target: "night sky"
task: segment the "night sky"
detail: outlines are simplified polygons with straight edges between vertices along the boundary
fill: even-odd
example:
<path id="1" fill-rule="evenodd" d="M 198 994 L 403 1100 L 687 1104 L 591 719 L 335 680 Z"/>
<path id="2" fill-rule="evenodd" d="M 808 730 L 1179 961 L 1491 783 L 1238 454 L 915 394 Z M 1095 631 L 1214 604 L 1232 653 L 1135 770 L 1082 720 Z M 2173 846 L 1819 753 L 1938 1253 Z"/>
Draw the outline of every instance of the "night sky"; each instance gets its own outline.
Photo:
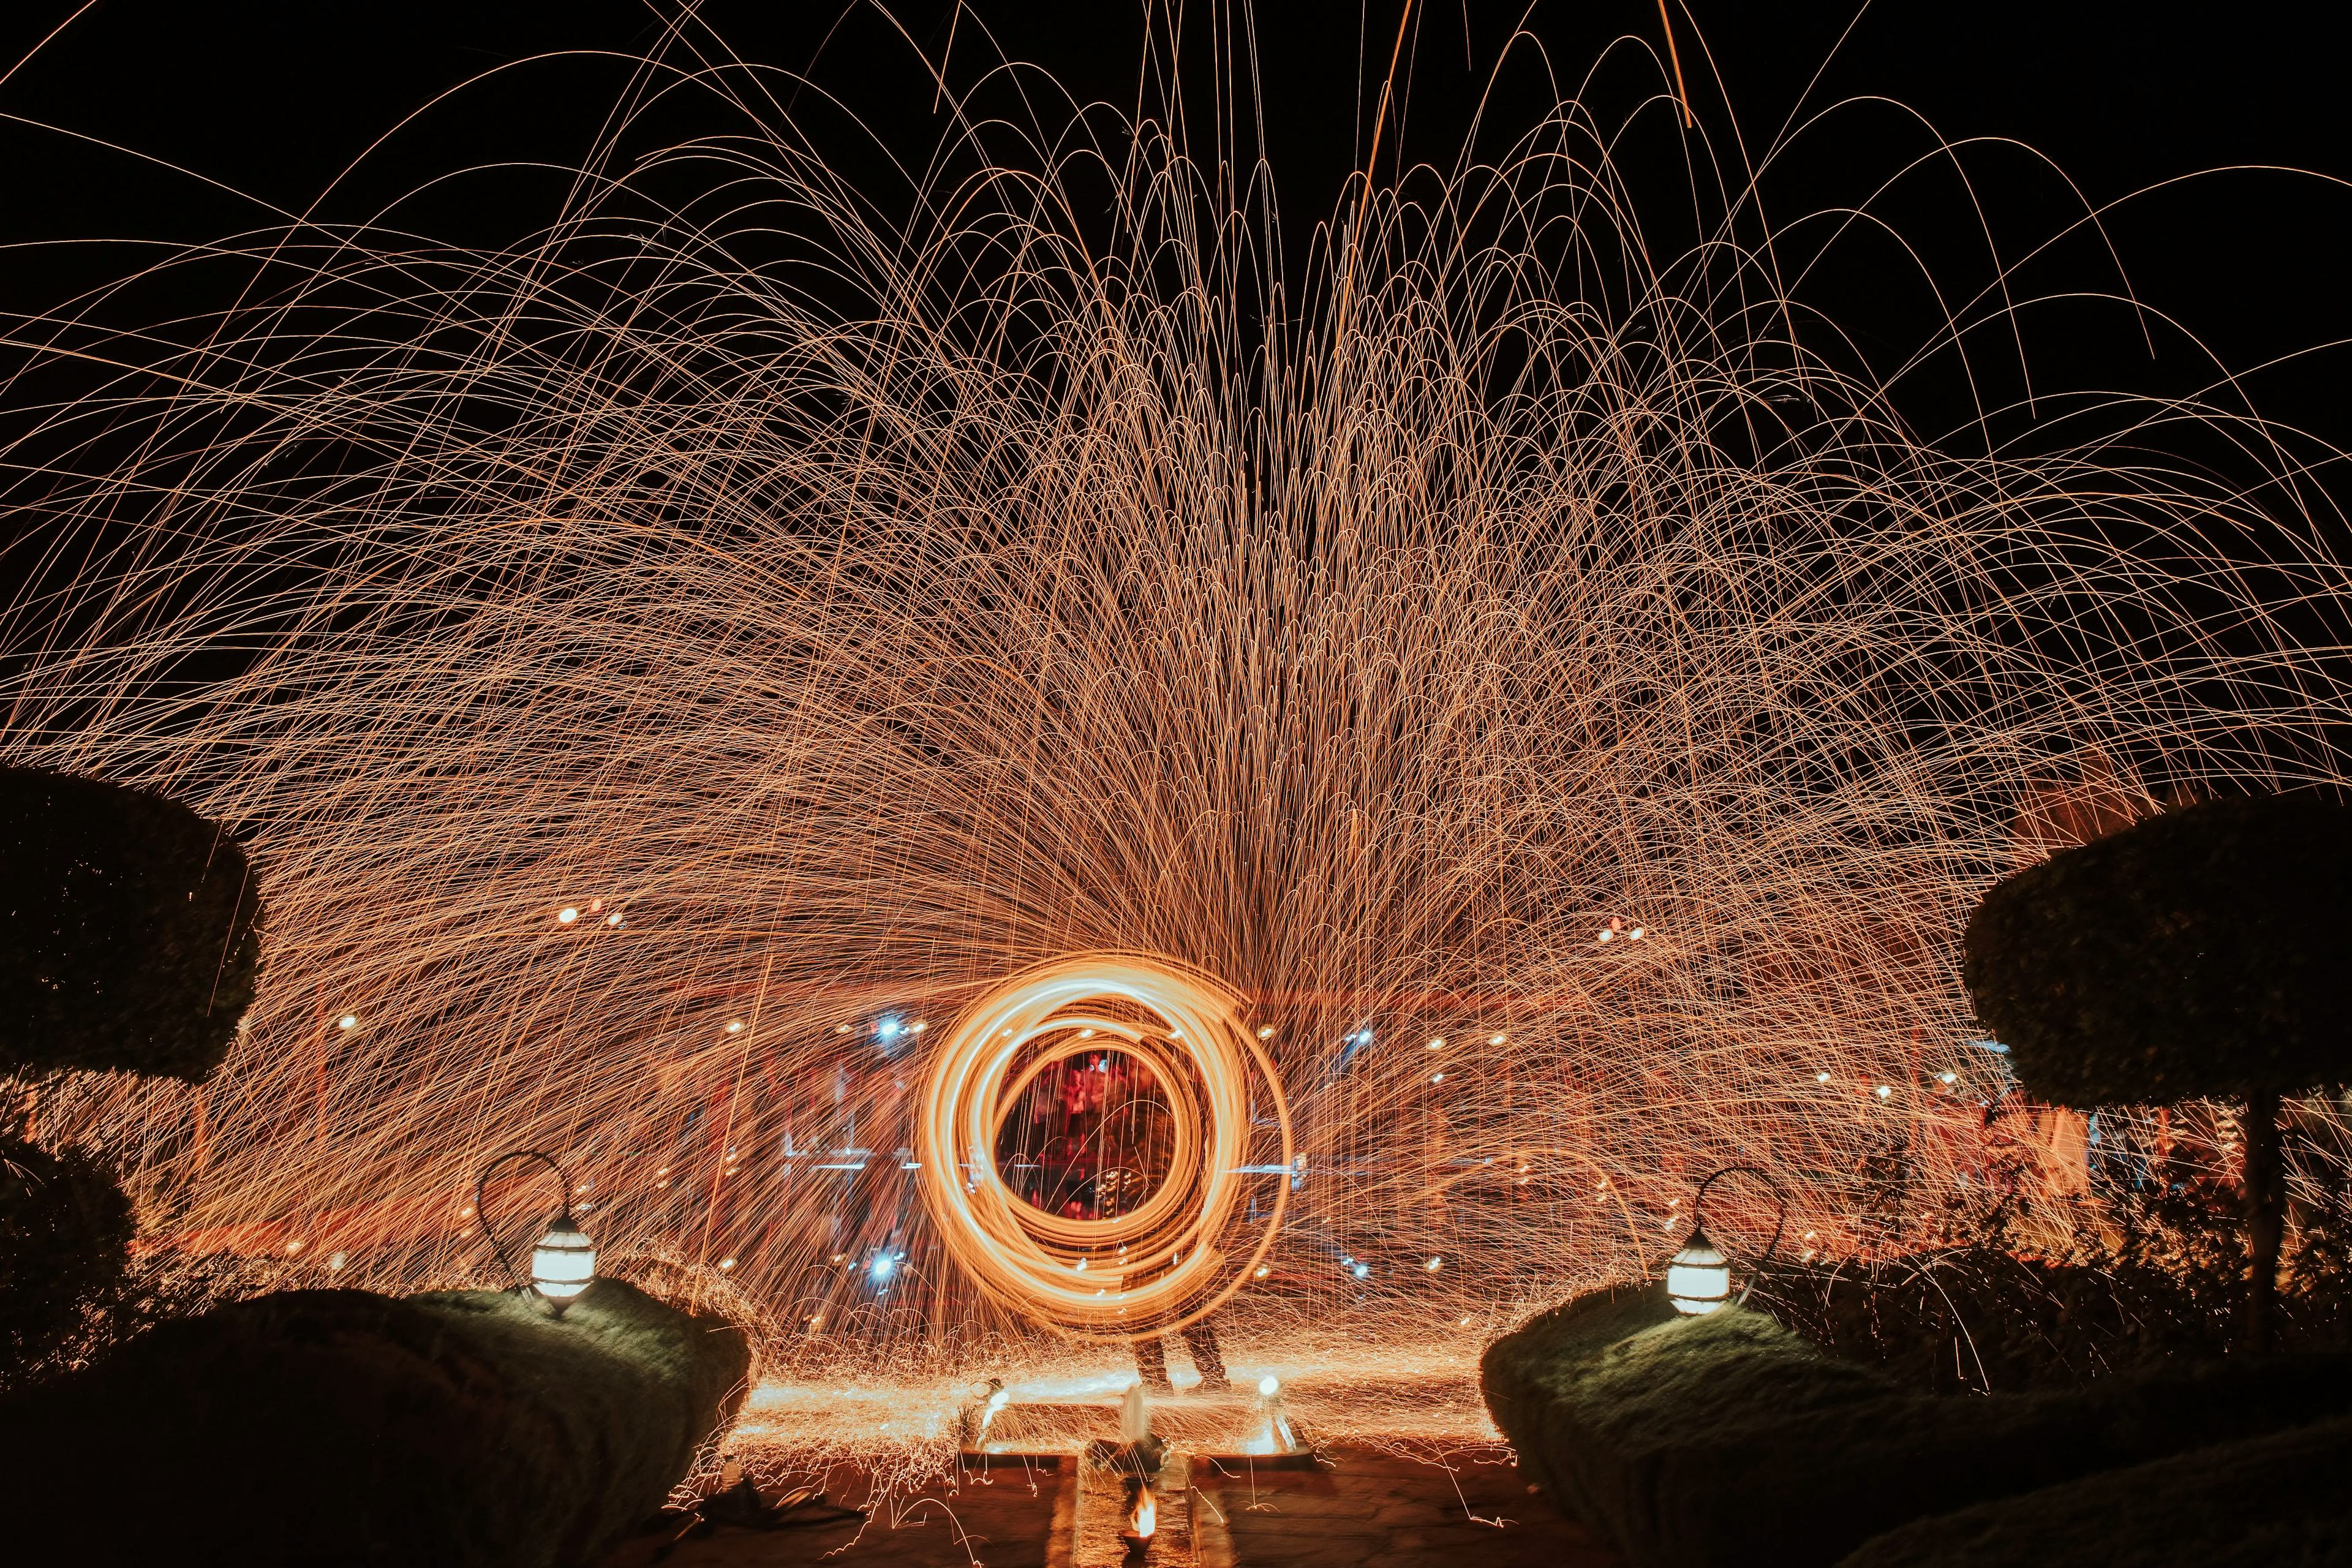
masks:
<path id="1" fill-rule="evenodd" d="M 299 209 L 399 119 L 475 74 L 551 50 L 645 51 L 659 40 L 657 12 L 623 0 L 516 5 L 101 0 L 0 87 L 0 222 L 9 240 L 130 237 L 188 242 L 268 224 L 272 216 L 203 180 Z M 2095 203 L 2213 167 L 2268 163 L 2352 177 L 2352 145 L 2319 7 L 2232 8 L 2122 3 L 1925 5 L 1783 5 L 1706 1 L 1677 16 L 1678 40 L 1697 112 L 1728 158 L 1733 116 L 1752 156 L 1769 144 L 1802 100 L 1808 114 L 1858 96 L 1901 100 L 1950 137 L 2015 138 L 2041 150 Z M 2135 201 L 2107 219 L 2134 291 L 2238 369 L 2352 335 L 2342 260 L 2352 237 L 2352 191 L 2309 174 L 2261 172 L 2205 176 Z M 1497 76 L 1518 8 L 1454 2 L 1422 10 L 1407 41 L 1403 156 L 1450 163 L 1479 89 L 1496 82 L 1489 124 L 1516 131 L 1600 60 L 1591 100 L 1617 114 L 1656 88 L 1654 4 L 1537 5 Z M 1395 3 L 1366 8 L 1265 5 L 1255 32 L 1266 132 L 1294 263 L 1364 153 L 1364 139 L 1400 16 Z M 350 219 L 453 169 L 492 158 L 575 163 L 626 81 L 623 61 L 579 57 L 523 66 L 431 110 L 394 139 L 321 210 Z M 744 58 L 808 73 L 910 154 L 940 133 L 914 48 L 947 53 L 950 8 L 931 2 L 900 6 L 903 38 L 873 8 L 718 2 L 701 12 Z M 1975 198 L 1946 170 L 1928 168 L 1881 201 L 1945 279 L 1975 288 L 1990 277 L 1977 214 L 2013 255 L 2079 215 L 2079 199 L 2053 168 L 2020 149 L 1979 144 L 1963 153 Z M 996 51 L 1045 65 L 1077 97 L 1134 105 L 1145 13 L 1124 5 L 990 4 L 959 20 L 950 73 L 964 81 Z M 1778 160 L 1762 190 L 1775 222 L 1857 199 L 1935 144 L 1925 128 L 1882 104 L 1838 110 Z M 2210 379 L 2181 334 L 2158 328 L 2153 358 L 2126 312 L 2074 310 L 2028 322 L 2028 355 L 2041 384 L 2182 393 Z M 1855 244 L 1809 290 L 1883 372 L 1930 325 L 1927 297 L 1893 254 Z M 402 209 L 411 226 L 466 243 L 497 242 L 549 216 L 562 185 L 548 174 L 474 175 Z M 33 310 L 126 269 L 120 247 L 14 253 L 0 264 L 0 306 Z M 2336 354 L 2270 371 L 2251 384 L 2264 413 L 2349 442 Z M 2117 274 L 2086 235 L 2024 278 L 2025 290 L 2115 288 Z M 1198 5 L 1184 18 L 1184 72 L 1193 112 L 1205 119 L 1220 25 Z M 1662 236 L 1673 227 L 1672 140 L 1654 133 L 1628 144 Z M 0 42 L 15 61 L 73 7 L 44 0 L 8 9 Z M 1950 384 L 1923 377 L 1901 397 L 1920 429 L 1940 432 L 1963 414 Z M 27 123 L 41 121 L 183 165 L 185 175 Z M 836 133 L 840 161 L 887 205 L 889 185 Z M 1394 129 L 1378 174 L 1395 177 Z"/>

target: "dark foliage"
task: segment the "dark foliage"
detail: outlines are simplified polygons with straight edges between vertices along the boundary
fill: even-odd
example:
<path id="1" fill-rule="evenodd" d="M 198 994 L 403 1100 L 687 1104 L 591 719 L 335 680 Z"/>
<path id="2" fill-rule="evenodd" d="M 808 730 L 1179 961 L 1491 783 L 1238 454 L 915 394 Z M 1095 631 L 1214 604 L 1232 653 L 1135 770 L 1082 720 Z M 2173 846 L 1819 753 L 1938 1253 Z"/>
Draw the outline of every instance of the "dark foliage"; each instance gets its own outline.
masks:
<path id="1" fill-rule="evenodd" d="M 0 1394 L 25 1387 L 106 1358 L 133 1339 L 163 1322 L 196 1316 L 225 1304 L 267 1293 L 284 1275 L 278 1259 L 221 1252 L 194 1258 L 167 1249 L 131 1254 L 125 1264 L 119 1245 L 110 1250 L 113 1278 L 91 1281 L 63 1316 L 67 1326 L 61 1334 L 26 1347 L 24 1360 L 0 1363 Z"/>
<path id="2" fill-rule="evenodd" d="M 125 1273 L 126 1250 L 134 1227 L 128 1199 L 105 1171 L 79 1152 L 49 1152 L 15 1140 L 0 1140 L 0 1374 L 49 1356 L 80 1330 L 87 1304 L 116 1292 Z"/>
<path id="3" fill-rule="evenodd" d="M 0 1069 L 24 1074 L 65 1069 L 124 1070 L 200 1082 L 219 1064 L 255 994 L 262 909 L 246 853 L 224 828 L 174 802 L 126 787 L 34 770 L 0 768 Z"/>
<path id="4" fill-rule="evenodd" d="M 1489 1346 L 1481 1371 L 1490 1413 L 1551 1499 L 1601 1530 L 1637 1568 L 1699 1568 L 1732 1562 L 1824 1565 L 1904 1522 L 2205 1446 L 2264 1434 L 2352 1411 L 2352 1356 L 2289 1357 L 2101 1379 L 2084 1390 L 1952 1398 L 1906 1391 L 1868 1367 L 1829 1358 L 1761 1313 L 1732 1308 L 1698 1319 L 1679 1319 L 1657 1286 L 1574 1300 Z"/>
<path id="5" fill-rule="evenodd" d="M 614 1280 L 598 1280 L 559 1322 L 530 1297 L 482 1291 L 394 1299 L 356 1291 L 299 1291 L 263 1297 L 154 1328 L 99 1364 L 0 1402 L 0 1472 L 47 1517 L 76 1521 L 74 1561 L 96 1564 L 152 1563 L 165 1531 L 174 1563 L 549 1568 L 590 1563 L 658 1509 L 699 1447 L 740 1402 L 750 1360 L 744 1333 L 720 1320 L 683 1315 Z M 139 1521 L 119 1519 L 135 1497 Z"/>
<path id="6" fill-rule="evenodd" d="M 2229 1353 L 2248 1285 L 2237 1218 L 2187 1193 L 2161 1192 L 2083 1205 L 2071 1237 L 2051 1235 L 2047 1226 L 2031 1248 L 2011 1233 L 2011 1212 L 1998 1207 L 1963 1244 L 1892 1259 L 1774 1263 L 1758 1278 L 1749 1303 L 1832 1354 L 1877 1368 L 1906 1389 L 1941 1394 L 2080 1388 L 2101 1377 L 2220 1358 Z M 2297 1351 L 2352 1350 L 2352 1256 L 2340 1204 L 2304 1210 L 2289 1239 L 2280 1287 L 2280 1346 Z"/>
<path id="7" fill-rule="evenodd" d="M 2210 1447 L 1914 1522 L 1871 1541 L 1843 1561 L 1841 1568 L 2352 1568 L 2352 1512 L 2343 1505 L 2345 1477 L 2352 1471 L 2352 1421 L 2338 1420 Z"/>
<path id="8" fill-rule="evenodd" d="M 1994 886 L 1969 920 L 1962 974 L 1980 1021 L 2011 1048 L 2011 1061 L 2026 1089 L 2043 1100 L 2080 1108 L 2292 1091 L 2352 1078 L 2352 1013 L 2344 991 L 2352 974 L 2352 809 L 2304 795 L 2209 802 L 2160 815 L 2118 833 L 2064 851 Z"/>

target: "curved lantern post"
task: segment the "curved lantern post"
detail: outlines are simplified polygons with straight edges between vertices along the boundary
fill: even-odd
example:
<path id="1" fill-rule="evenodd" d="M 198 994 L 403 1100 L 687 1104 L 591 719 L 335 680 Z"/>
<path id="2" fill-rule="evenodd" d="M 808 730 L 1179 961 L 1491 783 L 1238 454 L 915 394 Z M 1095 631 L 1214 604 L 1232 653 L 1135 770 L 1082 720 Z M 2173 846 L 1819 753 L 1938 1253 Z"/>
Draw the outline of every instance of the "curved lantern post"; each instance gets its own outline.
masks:
<path id="1" fill-rule="evenodd" d="M 1772 1255 L 1785 1229 L 1787 1201 L 1770 1173 L 1751 1165 L 1730 1165 L 1715 1170 L 1700 1182 L 1694 1202 L 1692 1231 L 1683 1246 L 1668 1261 L 1665 1282 L 1670 1301 L 1677 1311 L 1686 1316 L 1704 1316 L 1732 1301 L 1730 1261 L 1705 1233 L 1702 1221 L 1703 1201 L 1709 1187 L 1721 1177 L 1740 1172 L 1760 1178 L 1773 1193 L 1779 1209 L 1773 1236 L 1756 1263 L 1759 1268 Z M 1748 1289 L 1741 1289 L 1738 1300 L 1744 1300 Z M 1748 1288 L 1752 1289 L 1754 1276 L 1751 1272 Z"/>
<path id="2" fill-rule="evenodd" d="M 477 1183 L 475 1211 L 500 1264 L 515 1282 L 513 1289 L 529 1289 L 548 1302 L 554 1316 L 559 1317 L 593 1280 L 595 1259 L 593 1244 L 573 1220 L 569 1201 L 572 1185 L 562 1169 L 548 1153 L 525 1150 L 502 1154 L 486 1166 Z M 562 1196 L 559 1208 L 532 1248 L 529 1279 L 520 1275 L 491 1225 L 484 1201 L 488 1180 L 500 1166 L 516 1160 L 535 1160 L 546 1165 L 558 1180 Z"/>

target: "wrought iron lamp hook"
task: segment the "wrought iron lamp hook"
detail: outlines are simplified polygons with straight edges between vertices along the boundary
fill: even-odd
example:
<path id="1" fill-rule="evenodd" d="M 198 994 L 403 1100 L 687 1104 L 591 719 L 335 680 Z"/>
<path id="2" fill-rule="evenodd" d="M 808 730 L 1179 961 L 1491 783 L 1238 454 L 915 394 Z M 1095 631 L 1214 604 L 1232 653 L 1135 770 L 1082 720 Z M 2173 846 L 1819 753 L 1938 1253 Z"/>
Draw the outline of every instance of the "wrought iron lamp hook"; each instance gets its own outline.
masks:
<path id="1" fill-rule="evenodd" d="M 517 1290 L 531 1289 L 530 1281 L 518 1270 L 492 1226 L 485 1202 L 487 1186 L 493 1174 L 504 1164 L 520 1160 L 536 1160 L 545 1164 L 557 1179 L 561 1194 L 560 1222 L 568 1228 L 572 1225 L 570 1204 L 571 1185 L 568 1176 L 551 1155 L 536 1150 L 515 1150 L 497 1157 L 485 1166 L 477 1181 L 474 1211 L 499 1262 L 513 1282 L 510 1289 Z"/>
<path id="2" fill-rule="evenodd" d="M 1733 1304 L 1742 1306 L 1752 1289 L 1758 1274 L 1774 1253 L 1785 1231 L 1789 1200 L 1779 1183 L 1767 1170 L 1748 1164 L 1733 1164 L 1717 1169 L 1701 1180 L 1694 1198 L 1692 1218 L 1692 1234 L 1696 1236 L 1703 1233 L 1702 1217 L 1703 1205 L 1708 1189 L 1717 1180 L 1734 1173 L 1752 1174 L 1762 1181 L 1774 1195 L 1777 1209 L 1775 1228 L 1767 1246 L 1750 1266 L 1749 1278 Z"/>

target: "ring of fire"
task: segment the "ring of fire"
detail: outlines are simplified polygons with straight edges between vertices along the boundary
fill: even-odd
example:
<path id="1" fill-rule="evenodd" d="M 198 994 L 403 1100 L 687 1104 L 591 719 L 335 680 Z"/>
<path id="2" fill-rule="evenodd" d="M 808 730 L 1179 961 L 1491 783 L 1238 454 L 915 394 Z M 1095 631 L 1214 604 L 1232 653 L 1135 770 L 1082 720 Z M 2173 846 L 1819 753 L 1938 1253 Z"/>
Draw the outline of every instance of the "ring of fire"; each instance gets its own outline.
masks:
<path id="1" fill-rule="evenodd" d="M 1228 1300 L 1265 1257 L 1283 1224 L 1295 1146 L 1288 1111 L 1272 1060 L 1244 1022 L 1238 998 L 1211 979 L 1157 957 L 1087 953 L 1059 959 L 1009 978 L 963 1011 L 930 1064 L 918 1111 L 917 1153 L 922 1198 L 949 1253 L 978 1288 L 1008 1308 L 1076 1335 L 1133 1336 L 1193 1322 Z M 1005 1183 L 996 1164 L 997 1138 L 1009 1113 L 1038 1076 L 1070 1058 L 1109 1047 L 1127 1053 L 1151 1069 L 1169 1099 L 1174 1136 L 1167 1173 L 1149 1197 L 1129 1213 L 1100 1219 L 1062 1217 L 1034 1207 Z M 1280 1142 L 1278 1162 L 1251 1162 L 1254 1117 L 1268 1111 Z M 1273 1188 L 1270 1199 L 1244 1216 L 1254 1177 Z"/>

